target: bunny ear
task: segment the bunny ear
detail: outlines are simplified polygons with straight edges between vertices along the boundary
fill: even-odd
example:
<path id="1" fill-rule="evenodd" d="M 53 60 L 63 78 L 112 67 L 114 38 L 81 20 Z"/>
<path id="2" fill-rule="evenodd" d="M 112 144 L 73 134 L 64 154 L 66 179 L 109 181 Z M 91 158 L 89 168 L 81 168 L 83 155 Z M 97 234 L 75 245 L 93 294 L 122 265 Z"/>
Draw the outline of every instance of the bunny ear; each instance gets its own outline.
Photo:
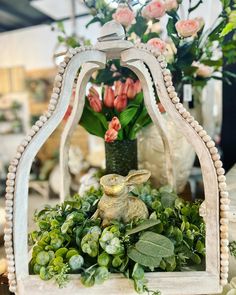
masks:
<path id="1" fill-rule="evenodd" d="M 126 176 L 125 181 L 127 185 L 132 185 L 141 184 L 145 182 L 150 178 L 151 174 L 151 172 L 147 170 L 133 170 L 135 171 L 130 171 L 130 173 Z"/>

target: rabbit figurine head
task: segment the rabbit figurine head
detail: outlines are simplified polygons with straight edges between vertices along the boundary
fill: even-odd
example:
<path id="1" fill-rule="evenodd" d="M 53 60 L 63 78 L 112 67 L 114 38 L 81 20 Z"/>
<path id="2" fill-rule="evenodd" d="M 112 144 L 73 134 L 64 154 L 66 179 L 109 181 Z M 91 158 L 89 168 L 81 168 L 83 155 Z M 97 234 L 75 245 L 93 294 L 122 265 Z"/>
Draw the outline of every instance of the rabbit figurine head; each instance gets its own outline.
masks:
<path id="1" fill-rule="evenodd" d="M 130 171 L 128 175 L 125 177 L 122 176 L 117 174 L 109 174 L 104 176 L 100 179 L 100 183 L 102 186 L 106 195 L 111 197 L 115 197 L 120 195 L 123 194 L 128 191 L 129 186 L 141 184 L 145 182 L 150 178 L 151 174 L 148 170 L 134 170 Z"/>

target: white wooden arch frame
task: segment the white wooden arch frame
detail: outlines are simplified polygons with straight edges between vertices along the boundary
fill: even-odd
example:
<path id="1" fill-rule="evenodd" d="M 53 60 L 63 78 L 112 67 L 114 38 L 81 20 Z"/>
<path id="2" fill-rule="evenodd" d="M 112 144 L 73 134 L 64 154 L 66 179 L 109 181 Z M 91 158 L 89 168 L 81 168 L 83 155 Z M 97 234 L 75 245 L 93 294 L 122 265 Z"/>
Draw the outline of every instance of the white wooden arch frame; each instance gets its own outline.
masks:
<path id="1" fill-rule="evenodd" d="M 83 289 L 76 275 L 71 276 L 72 280 L 66 289 L 60 290 L 50 282 L 43 282 L 36 276 L 29 275 L 28 266 L 27 226 L 28 206 L 28 182 L 31 164 L 39 149 L 62 120 L 68 107 L 73 85 L 78 69 L 82 66 L 77 85 L 75 102 L 72 114 L 68 121 L 62 137 L 60 150 L 61 154 L 60 163 L 62 174 L 66 176 L 68 172 L 67 162 L 69 141 L 73 129 L 81 115 L 84 104 L 85 87 L 93 71 L 105 66 L 107 59 L 116 58 L 121 58 L 122 64 L 135 72 L 142 84 L 147 110 L 154 123 L 160 128 L 169 154 L 169 161 L 171 161 L 171 152 L 168 142 L 168 138 L 156 105 L 153 88 L 154 86 L 161 102 L 165 109 L 194 148 L 199 158 L 203 175 L 205 194 L 205 205 L 201 209 L 206 225 L 206 267 L 205 271 L 162 273 L 147 273 L 150 287 L 161 290 L 163 294 L 208 294 L 220 292 L 223 285 L 227 283 L 228 269 L 228 222 L 229 200 L 225 181 L 224 170 L 215 144 L 199 124 L 187 111 L 180 102 L 173 85 L 170 71 L 166 69 L 167 65 L 163 56 L 152 47 L 142 44 L 136 46 L 125 40 L 99 42 L 95 47 L 90 46 L 77 48 L 69 51 L 60 65 L 55 80 L 52 96 L 46 113 L 40 117 L 18 148 L 15 158 L 11 161 L 7 177 L 6 200 L 6 214 L 5 245 L 8 263 L 8 275 L 11 291 L 17 294 L 36 294 L 40 293 L 51 294 L 77 294 L 79 288 L 80 294 L 95 294 L 101 292 L 107 295 L 112 287 L 113 294 L 134 294 L 132 285 L 120 275 L 115 275 L 102 286 L 96 286 L 90 289 Z M 61 181 L 61 199 L 63 200 L 69 190 L 67 181 Z M 167 165 L 167 169 L 171 169 L 171 165 Z"/>

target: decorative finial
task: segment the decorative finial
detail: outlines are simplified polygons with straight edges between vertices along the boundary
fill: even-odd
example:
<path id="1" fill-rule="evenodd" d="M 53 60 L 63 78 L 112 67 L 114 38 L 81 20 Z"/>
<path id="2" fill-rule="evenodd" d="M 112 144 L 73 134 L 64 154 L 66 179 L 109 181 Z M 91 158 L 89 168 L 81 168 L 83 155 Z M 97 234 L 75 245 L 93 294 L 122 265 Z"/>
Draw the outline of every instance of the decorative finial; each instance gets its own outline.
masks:
<path id="1" fill-rule="evenodd" d="M 98 39 L 99 42 L 107 41 L 120 40 L 124 39 L 125 37 L 125 31 L 122 25 L 119 23 L 113 20 L 112 20 L 103 25 L 103 26 L 101 29 L 100 37 Z"/>

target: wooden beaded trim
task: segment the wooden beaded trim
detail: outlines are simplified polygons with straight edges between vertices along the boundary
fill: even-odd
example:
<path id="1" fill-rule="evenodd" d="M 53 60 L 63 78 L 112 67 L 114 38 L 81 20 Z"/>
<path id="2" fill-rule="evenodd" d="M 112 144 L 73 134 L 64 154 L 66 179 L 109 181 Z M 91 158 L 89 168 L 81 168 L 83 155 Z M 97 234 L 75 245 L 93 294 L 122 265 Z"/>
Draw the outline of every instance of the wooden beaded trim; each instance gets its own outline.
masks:
<path id="1" fill-rule="evenodd" d="M 31 129 L 17 148 L 17 152 L 15 156 L 11 161 L 8 170 L 6 185 L 5 206 L 6 218 L 6 222 L 4 232 L 4 242 L 8 267 L 9 290 L 14 293 L 17 291 L 17 283 L 15 271 L 15 261 L 13 243 L 13 208 L 14 202 L 15 180 L 17 172 L 17 168 L 21 158 L 31 140 L 40 129 L 49 119 L 55 111 L 61 91 L 65 70 L 68 64 L 73 57 L 75 55 L 83 51 L 92 50 L 95 48 L 92 46 L 84 46 L 74 49 L 70 49 L 64 58 L 64 61 L 60 63 L 57 74 L 54 81 L 54 85 L 53 92 L 50 99 L 47 111 L 39 118 L 31 128 Z"/>
<path id="2" fill-rule="evenodd" d="M 172 82 L 172 78 L 171 73 L 169 69 L 167 69 L 167 64 L 164 56 L 160 54 L 157 49 L 152 46 L 144 44 L 137 44 L 135 47 L 138 49 L 144 50 L 152 53 L 157 59 L 162 69 L 162 73 L 165 85 L 170 99 L 173 104 L 179 113 L 183 118 L 196 132 L 200 136 L 204 142 L 210 154 L 215 167 L 220 195 L 220 259 L 221 269 L 220 267 L 221 285 L 223 286 L 227 284 L 229 259 L 229 251 L 228 246 L 229 242 L 228 237 L 229 209 L 229 204 L 230 202 L 226 183 L 225 170 L 222 168 L 223 164 L 220 160 L 220 156 L 218 150 L 215 146 L 215 143 L 212 139 L 203 128 L 184 107 L 179 98 L 176 92 Z"/>

